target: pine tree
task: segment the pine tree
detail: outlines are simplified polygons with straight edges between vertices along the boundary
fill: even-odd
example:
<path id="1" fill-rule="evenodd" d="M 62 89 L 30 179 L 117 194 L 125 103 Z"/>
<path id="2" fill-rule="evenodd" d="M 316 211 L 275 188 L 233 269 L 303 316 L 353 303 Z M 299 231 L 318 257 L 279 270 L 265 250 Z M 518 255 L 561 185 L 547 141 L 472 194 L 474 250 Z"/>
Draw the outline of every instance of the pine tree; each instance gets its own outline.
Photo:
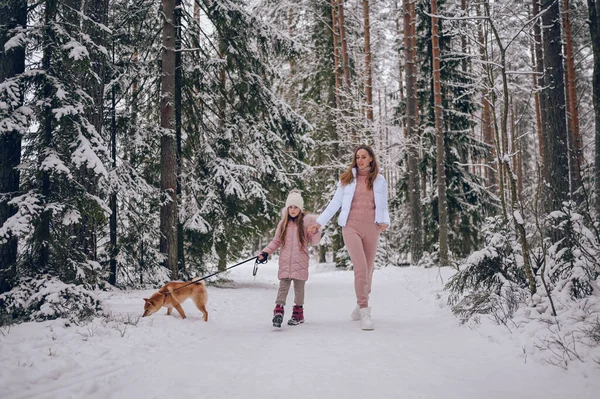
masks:
<path id="1" fill-rule="evenodd" d="M 23 83 L 20 75 L 25 71 L 25 48 L 19 38 L 26 25 L 27 13 L 27 2 L 23 0 L 10 0 L 0 5 L 0 46 L 3 50 L 0 54 L 0 121 L 0 294 L 9 290 L 12 286 L 16 273 L 17 251 L 17 235 L 8 231 L 10 226 L 3 226 L 18 210 L 9 202 L 19 194 L 19 172 L 17 168 L 21 159 L 21 141 L 27 125 L 27 110 L 23 108 L 24 98 Z"/>
<path id="2" fill-rule="evenodd" d="M 187 16 L 188 30 L 184 38 L 184 47 L 199 49 L 184 53 L 182 129 L 188 134 L 183 149 L 182 185 L 185 187 L 182 200 L 182 212 L 187 236 L 190 242 L 190 261 L 199 264 L 215 260 L 222 270 L 228 261 L 240 255 L 251 243 L 249 239 L 273 224 L 273 216 L 279 217 L 279 206 L 287 188 L 295 184 L 293 175 L 303 170 L 305 166 L 302 161 L 308 142 L 303 136 L 306 123 L 276 95 L 271 83 L 277 75 L 276 62 L 292 55 L 294 51 L 291 43 L 271 26 L 262 23 L 256 16 L 245 11 L 238 1 L 205 2 L 199 4 L 200 11 L 210 21 L 211 29 L 205 31 L 201 24 Z"/>
<path id="3" fill-rule="evenodd" d="M 471 135 L 475 107 L 473 98 L 475 89 L 474 78 L 470 72 L 463 72 L 460 66 L 465 55 L 457 56 L 453 50 L 460 42 L 452 23 L 440 17 L 441 85 L 442 103 L 445 138 L 445 160 L 446 190 L 448 206 L 449 249 L 458 256 L 463 256 L 471 252 L 480 242 L 479 227 L 486 216 L 494 213 L 497 206 L 494 197 L 482 186 L 482 180 L 465 166 L 468 160 L 486 157 L 490 148 Z M 417 7 L 419 36 L 417 38 L 418 53 L 422 54 L 419 79 L 419 109 L 422 113 L 420 122 L 424 125 L 423 136 L 424 157 L 421 162 L 421 170 L 426 172 L 431 184 L 436 179 L 435 164 L 435 149 L 434 111 L 432 79 L 432 58 L 429 2 L 418 2 Z M 425 249 L 431 252 L 438 239 L 438 216 L 437 195 L 431 194 L 424 199 Z M 446 11 L 445 2 L 440 2 L 438 14 L 452 16 L 452 12 Z"/>

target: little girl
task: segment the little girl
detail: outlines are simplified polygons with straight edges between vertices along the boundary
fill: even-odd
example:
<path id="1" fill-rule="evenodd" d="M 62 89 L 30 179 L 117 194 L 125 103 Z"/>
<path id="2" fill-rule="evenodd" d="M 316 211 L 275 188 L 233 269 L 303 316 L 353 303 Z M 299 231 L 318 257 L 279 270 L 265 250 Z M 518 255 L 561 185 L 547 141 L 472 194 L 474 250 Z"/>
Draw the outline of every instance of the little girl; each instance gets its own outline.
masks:
<path id="1" fill-rule="evenodd" d="M 303 210 L 304 201 L 299 190 L 293 189 L 288 195 L 282 217 L 277 227 L 273 240 L 263 249 L 258 257 L 259 262 L 265 260 L 280 247 L 279 267 L 278 276 L 280 283 L 273 315 L 273 327 L 280 327 L 283 320 L 285 303 L 292 282 L 293 282 L 295 296 L 292 316 L 287 325 L 297 325 L 304 322 L 303 308 L 305 283 L 308 278 L 309 255 L 308 250 L 308 243 L 314 246 L 318 245 L 321 237 L 321 232 L 311 233 L 307 229 L 317 221 L 314 215 L 306 214 Z"/>

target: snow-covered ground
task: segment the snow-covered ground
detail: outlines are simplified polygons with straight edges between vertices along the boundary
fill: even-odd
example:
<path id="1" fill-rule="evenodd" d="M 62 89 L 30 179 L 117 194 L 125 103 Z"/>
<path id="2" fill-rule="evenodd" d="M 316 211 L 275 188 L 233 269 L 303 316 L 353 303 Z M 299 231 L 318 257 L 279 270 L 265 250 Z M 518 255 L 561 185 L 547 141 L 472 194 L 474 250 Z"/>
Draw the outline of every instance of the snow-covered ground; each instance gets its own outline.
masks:
<path id="1" fill-rule="evenodd" d="M 375 330 L 370 332 L 361 331 L 358 322 L 351 322 L 349 315 L 355 305 L 352 272 L 335 270 L 330 266 L 311 266 L 311 276 L 306 286 L 305 325 L 273 329 L 270 320 L 277 287 L 276 262 L 271 260 L 268 265 L 261 265 L 257 278 L 251 275 L 252 263 L 233 269 L 229 276 L 234 282 L 232 289 L 209 287 L 209 322 L 205 323 L 190 300 L 183 305 L 189 319 L 164 315 L 164 311 L 142 319 L 135 325 L 123 323 L 142 314 L 143 298 L 149 296 L 153 290 L 103 293 L 113 314 L 112 320 L 98 318 L 87 326 L 66 325 L 64 320 L 24 324 L 0 331 L 0 398 L 178 398 L 182 397 L 223 398 L 328 398 L 476 399 L 499 398 L 600 398 L 600 367 L 588 363 L 565 370 L 545 364 L 525 355 L 518 341 L 492 335 L 502 327 L 471 329 L 460 325 L 439 296 L 442 285 L 451 274 L 450 270 L 412 268 L 385 268 L 375 272 L 371 301 Z M 285 321 L 289 318 L 293 298 L 290 292 Z"/>

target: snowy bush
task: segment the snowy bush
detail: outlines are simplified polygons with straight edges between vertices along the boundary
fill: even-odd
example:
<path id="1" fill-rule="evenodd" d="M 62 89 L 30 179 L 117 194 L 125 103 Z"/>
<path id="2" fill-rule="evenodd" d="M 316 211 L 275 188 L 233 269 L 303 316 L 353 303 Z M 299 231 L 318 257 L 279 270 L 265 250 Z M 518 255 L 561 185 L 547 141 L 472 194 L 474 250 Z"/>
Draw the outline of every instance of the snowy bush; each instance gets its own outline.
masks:
<path id="1" fill-rule="evenodd" d="M 459 266 L 459 270 L 445 286 L 450 292 L 448 303 L 452 305 L 452 310 L 464 322 L 484 323 L 480 315 L 486 315 L 488 320 L 503 325 L 513 333 L 519 332 L 527 336 L 523 351 L 540 356 L 542 361 L 564 368 L 574 361 L 580 362 L 600 360 L 600 302 L 599 298 L 600 266 L 597 261 L 600 256 L 600 241 L 595 229 L 586 227 L 586 218 L 574 211 L 572 203 L 565 203 L 561 210 L 553 212 L 533 232 L 532 223 L 528 224 L 528 240 L 531 245 L 528 255 L 532 261 L 532 271 L 535 277 L 536 291 L 532 294 L 524 272 L 524 262 L 520 242 L 510 224 L 499 217 L 488 219 L 482 231 L 486 244 L 482 249 L 473 253 Z"/>
<path id="2" fill-rule="evenodd" d="M 552 212 L 548 217 L 548 224 L 552 230 L 560 233 L 560 239 L 556 242 L 551 244 L 548 249 L 546 275 L 548 279 L 553 296 L 566 296 L 572 299 L 582 299 L 592 294 L 594 290 L 599 291 L 598 280 L 600 276 L 600 266 L 597 261 L 600 257 L 600 240 L 598 233 L 587 228 L 583 223 L 584 217 L 580 214 L 573 212 L 573 203 L 565 203 L 561 211 Z"/>
<path id="3" fill-rule="evenodd" d="M 55 277 L 45 275 L 38 278 L 22 279 L 17 287 L 6 293 L 0 295 L 0 323 L 7 324 L 14 322 L 51 320 L 59 318 L 65 318 L 75 322 L 88 321 L 95 315 L 104 313 L 101 301 L 90 291 L 79 285 L 66 284 Z"/>
<path id="4" fill-rule="evenodd" d="M 512 315 L 518 306 L 518 302 L 527 286 L 527 282 L 522 267 L 522 258 L 515 234 L 506 226 L 501 217 L 487 218 L 482 231 L 486 244 L 484 248 L 471 254 L 463 264 L 459 265 L 459 271 L 451 278 L 445 287 L 452 292 L 449 299 L 453 312 L 465 320 L 478 313 L 485 314 L 493 313 L 502 320 Z"/>

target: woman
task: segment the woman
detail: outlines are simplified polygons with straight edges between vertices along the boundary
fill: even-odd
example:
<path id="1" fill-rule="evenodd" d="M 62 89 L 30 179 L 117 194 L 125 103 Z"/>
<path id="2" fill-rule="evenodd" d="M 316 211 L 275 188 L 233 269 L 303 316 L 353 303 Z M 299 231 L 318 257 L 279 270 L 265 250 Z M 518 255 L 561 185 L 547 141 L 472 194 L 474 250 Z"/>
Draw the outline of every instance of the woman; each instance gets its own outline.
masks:
<path id="1" fill-rule="evenodd" d="M 370 314 L 371 309 L 368 303 L 379 236 L 381 232 L 387 229 L 390 223 L 388 210 L 387 189 L 387 183 L 385 179 L 379 172 L 379 168 L 372 148 L 364 144 L 355 149 L 351 165 L 340 177 L 337 188 L 333 198 L 321 215 L 317 218 L 316 223 L 310 227 L 310 231 L 315 233 L 330 220 L 341 207 L 338 223 L 342 228 L 344 242 L 354 267 L 354 284 L 357 301 L 357 305 L 351 315 L 352 320 L 361 320 L 361 329 L 366 330 L 373 330 L 374 326 Z"/>

